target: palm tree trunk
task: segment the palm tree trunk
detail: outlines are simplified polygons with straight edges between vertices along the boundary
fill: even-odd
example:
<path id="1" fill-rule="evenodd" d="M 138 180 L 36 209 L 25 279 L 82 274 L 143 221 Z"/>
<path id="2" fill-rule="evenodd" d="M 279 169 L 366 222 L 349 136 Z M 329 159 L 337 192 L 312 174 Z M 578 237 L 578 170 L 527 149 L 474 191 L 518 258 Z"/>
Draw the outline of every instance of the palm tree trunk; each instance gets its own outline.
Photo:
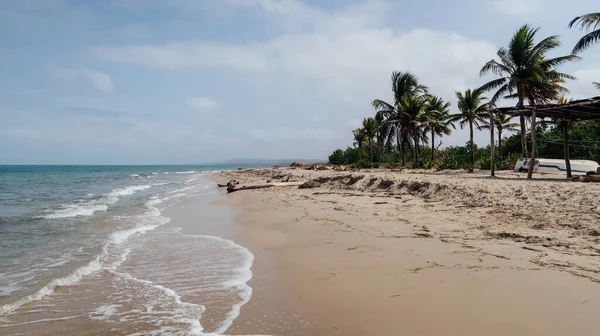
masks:
<path id="1" fill-rule="evenodd" d="M 405 161 L 404 163 L 404 158 L 401 143 L 401 137 L 400 139 L 401 134 L 399 128 L 396 128 L 396 138 L 397 148 L 398 152 L 401 157 L 402 164 L 404 167 Z"/>
<path id="2" fill-rule="evenodd" d="M 494 177 L 495 175 L 496 160 L 495 147 L 495 142 L 494 138 L 495 132 L 494 127 L 495 129 L 494 122 L 494 114 L 492 108 L 491 110 L 492 104 L 490 103 L 490 146 L 491 168 L 491 176 Z"/>
<path id="3" fill-rule="evenodd" d="M 520 118 L 521 139 L 522 155 L 523 159 L 527 157 L 527 150 L 526 137 L 526 133 L 525 118 L 522 114 L 519 118 Z"/>
<path id="4" fill-rule="evenodd" d="M 474 141 L 473 122 L 471 121 L 469 122 L 470 132 L 470 140 L 471 154 L 470 152 L 471 159 L 469 173 L 473 172 L 474 168 L 475 159 L 474 154 Z"/>
<path id="5" fill-rule="evenodd" d="M 418 161 L 418 155 L 419 155 L 418 151 L 419 145 L 418 140 L 419 142 L 418 135 L 415 135 L 414 138 L 415 149 L 414 152 L 414 165 L 416 165 Z"/>
<path id="6" fill-rule="evenodd" d="M 568 121 L 564 120 L 562 124 L 563 128 L 564 153 L 564 157 L 566 165 L 567 173 L 567 178 L 571 178 L 572 174 L 570 162 L 569 144 L 568 135 L 568 125 L 569 127 Z"/>
<path id="7" fill-rule="evenodd" d="M 521 136 L 521 140 L 522 158 L 526 158 L 527 156 L 526 130 L 525 120 L 525 116 L 521 115 L 519 118 L 520 122 Z M 518 106 L 522 108 L 524 105 L 524 98 L 523 87 L 519 86 L 517 90 L 518 90 Z"/>
<path id="8" fill-rule="evenodd" d="M 532 175 L 535 164 L 536 154 L 537 145 L 536 126 L 536 109 L 535 107 L 532 111 L 531 131 L 532 141 L 532 146 L 531 159 L 529 163 L 529 165 L 527 179 L 532 179 Z"/>
<path id="9" fill-rule="evenodd" d="M 432 129 L 431 133 L 432 139 L 431 137 L 432 143 L 432 164 L 434 163 L 435 159 L 435 133 L 433 129 Z"/>
<path id="10" fill-rule="evenodd" d="M 370 159 L 370 163 L 372 167 L 373 161 L 373 146 L 372 139 L 369 139 L 369 143 Z"/>
<path id="11" fill-rule="evenodd" d="M 502 130 L 500 129 L 498 129 L 498 135 L 499 139 L 498 140 L 498 145 L 499 157 L 500 163 L 501 165 L 503 161 L 502 146 Z"/>
<path id="12" fill-rule="evenodd" d="M 362 159 L 362 147 L 359 143 L 358 149 L 359 153 L 358 152 L 359 156 L 359 161 L 363 160 Z"/>

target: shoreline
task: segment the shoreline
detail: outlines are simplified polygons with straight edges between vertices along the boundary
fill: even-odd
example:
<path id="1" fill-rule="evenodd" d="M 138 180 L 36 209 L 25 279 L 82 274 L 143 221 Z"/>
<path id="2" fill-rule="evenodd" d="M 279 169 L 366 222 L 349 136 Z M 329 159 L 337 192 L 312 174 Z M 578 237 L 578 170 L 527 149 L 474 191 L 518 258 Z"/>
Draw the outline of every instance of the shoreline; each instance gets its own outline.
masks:
<path id="1" fill-rule="evenodd" d="M 300 169 L 262 169 L 219 173 L 211 176 L 213 180 L 223 181 L 234 179 L 251 184 L 280 179 L 321 181 L 321 188 L 303 190 L 287 187 L 235 192 L 219 203 L 244 209 L 235 219 L 240 226 L 239 238 L 241 242 L 255 246 L 271 256 L 272 276 L 261 278 L 261 256 L 255 258 L 257 268 L 251 283 L 254 293 L 229 332 L 241 334 L 318 335 L 412 334 L 429 335 L 537 335 L 592 334 L 597 332 L 594 312 L 600 309 L 600 284 L 596 283 L 594 255 L 588 252 L 597 248 L 592 231 L 598 223 L 586 228 L 565 227 L 561 230 L 560 222 L 576 213 L 585 204 L 580 201 L 600 193 L 598 186 L 544 181 L 527 182 L 516 177 L 504 176 L 494 180 L 461 174 L 412 174 L 383 171 L 363 172 L 304 171 Z M 531 206 L 548 202 L 538 195 L 514 197 L 518 193 L 526 195 L 533 182 L 543 197 L 552 194 L 555 199 L 585 187 L 586 192 L 577 196 L 574 204 L 542 208 L 527 217 L 520 203 Z M 265 312 L 284 311 L 275 318 L 265 317 Z M 587 220 L 581 214 L 575 224 Z M 568 205 L 574 209 L 562 214 Z M 300 320 L 294 326 L 287 321 Z M 258 318 L 262 324 L 251 325 Z M 586 232 L 575 236 L 573 231 Z"/>

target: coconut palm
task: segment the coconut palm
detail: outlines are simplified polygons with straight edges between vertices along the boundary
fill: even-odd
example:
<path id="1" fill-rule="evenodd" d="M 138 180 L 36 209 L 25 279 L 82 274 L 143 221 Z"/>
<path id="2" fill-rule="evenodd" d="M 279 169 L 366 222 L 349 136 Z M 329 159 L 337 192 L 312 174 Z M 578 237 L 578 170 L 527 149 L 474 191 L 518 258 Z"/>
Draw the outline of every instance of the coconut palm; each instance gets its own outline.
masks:
<path id="1" fill-rule="evenodd" d="M 512 122 L 512 117 L 504 113 L 496 113 L 494 116 L 494 126 L 498 133 L 498 149 L 501 162 L 503 158 L 502 155 L 502 133 L 505 131 L 518 131 L 519 123 Z M 490 129 L 489 121 L 485 120 L 485 121 L 481 126 L 482 129 Z"/>
<path id="2" fill-rule="evenodd" d="M 469 172 L 472 172 L 475 164 L 474 149 L 474 128 L 480 129 L 485 123 L 488 115 L 488 108 L 489 104 L 486 97 L 483 96 L 483 92 L 479 89 L 473 90 L 469 89 L 464 92 L 456 92 L 456 96 L 458 100 L 458 108 L 461 113 L 451 115 L 449 119 L 452 122 L 459 122 L 461 129 L 468 125 L 470 132 L 470 145 L 471 167 Z"/>
<path id="3" fill-rule="evenodd" d="M 433 96 L 427 98 L 424 116 L 425 121 L 424 124 L 424 132 L 431 134 L 432 164 L 435 160 L 435 135 L 441 136 L 444 135 L 450 135 L 451 131 L 450 127 L 456 128 L 449 118 L 449 112 L 450 102 L 444 102 L 442 98 Z"/>
<path id="4" fill-rule="evenodd" d="M 370 155 L 370 159 L 371 165 L 373 162 L 373 154 L 372 152 L 374 145 L 379 133 L 379 125 L 375 118 L 368 117 L 370 118 L 364 118 L 363 123 L 364 137 L 365 137 L 369 146 Z"/>
<path id="5" fill-rule="evenodd" d="M 493 105 L 501 98 L 514 98 L 518 100 L 517 106 L 524 106 L 524 102 L 527 98 L 530 105 L 555 97 L 558 93 L 568 91 L 561 84 L 567 79 L 574 79 L 574 77 L 554 70 L 557 66 L 572 61 L 580 59 L 578 56 L 570 55 L 547 59 L 546 54 L 560 46 L 559 36 L 552 36 L 542 39 L 539 43 L 535 43 L 536 35 L 539 29 L 524 25 L 514 34 L 507 48 L 500 48 L 497 53 L 499 61 L 491 60 L 484 65 L 480 72 L 481 77 L 491 72 L 500 77 L 483 85 L 479 90 L 486 91 L 496 90 L 490 101 Z M 525 117 L 520 115 L 522 157 L 527 157 L 525 122 Z"/>
<path id="6" fill-rule="evenodd" d="M 598 13 L 591 13 L 576 17 L 569 23 L 568 27 L 571 28 L 574 26 L 579 26 L 581 30 L 592 30 L 581 38 L 575 46 L 572 52 L 575 54 L 585 50 L 595 43 L 600 42 L 600 12 Z"/>
<path id="7" fill-rule="evenodd" d="M 354 146 L 358 148 L 359 154 L 359 160 L 363 159 L 362 158 L 362 153 L 364 145 L 366 141 L 366 137 L 365 132 L 363 128 L 359 128 L 354 130 L 353 129 L 354 141 Z"/>
<path id="8" fill-rule="evenodd" d="M 600 90 L 600 82 L 593 82 L 593 84 L 596 88 L 596 89 Z"/>
<path id="9" fill-rule="evenodd" d="M 417 163 L 419 154 L 419 144 L 423 139 L 423 126 L 425 119 L 426 99 L 421 96 L 405 96 L 399 101 L 398 108 L 401 113 L 398 123 L 399 123 L 401 128 L 412 138 L 414 147 L 413 151 L 415 163 Z"/>
<path id="10" fill-rule="evenodd" d="M 373 100 L 372 105 L 376 110 L 376 118 L 380 125 L 381 142 L 385 147 L 390 147 L 394 140 L 396 141 L 396 147 L 402 158 L 402 163 L 405 164 L 405 153 L 411 149 L 411 140 L 409 134 L 403 129 L 403 125 L 400 121 L 402 118 L 402 112 L 399 108 L 399 103 L 403 97 L 412 96 L 419 96 L 427 93 L 427 87 L 420 83 L 418 77 L 411 73 L 394 71 L 391 76 L 392 88 L 394 99 L 394 103 L 389 103 L 379 99 Z"/>

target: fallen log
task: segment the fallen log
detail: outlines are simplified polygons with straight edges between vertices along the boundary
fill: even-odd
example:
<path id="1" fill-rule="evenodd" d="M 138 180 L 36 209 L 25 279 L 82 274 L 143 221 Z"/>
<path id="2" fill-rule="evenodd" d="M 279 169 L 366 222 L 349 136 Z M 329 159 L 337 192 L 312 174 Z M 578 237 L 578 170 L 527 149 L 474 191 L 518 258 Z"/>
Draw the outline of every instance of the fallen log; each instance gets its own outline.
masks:
<path id="1" fill-rule="evenodd" d="M 282 187 L 299 186 L 303 183 L 302 182 L 298 182 L 276 183 L 272 183 L 257 185 L 242 186 L 238 187 L 234 184 L 230 184 L 231 182 L 227 184 L 227 192 L 230 193 L 237 191 L 244 190 L 262 189 L 266 188 L 277 187 Z"/>

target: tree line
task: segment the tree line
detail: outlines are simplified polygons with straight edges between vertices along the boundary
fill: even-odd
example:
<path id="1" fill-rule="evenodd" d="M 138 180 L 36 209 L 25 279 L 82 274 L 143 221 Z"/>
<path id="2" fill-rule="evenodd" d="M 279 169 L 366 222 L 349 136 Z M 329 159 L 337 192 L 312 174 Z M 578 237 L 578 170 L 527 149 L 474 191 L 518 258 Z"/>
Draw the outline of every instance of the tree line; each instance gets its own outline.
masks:
<path id="1" fill-rule="evenodd" d="M 413 73 L 394 71 L 391 76 L 392 102 L 374 98 L 371 104 L 375 111 L 374 116 L 365 118 L 361 126 L 353 131 L 354 139 L 353 145 L 345 150 L 337 149 L 328 159 L 335 164 L 352 164 L 362 167 L 372 167 L 384 163 L 399 163 L 403 166 L 448 169 L 466 168 L 471 171 L 475 168 L 488 169 L 490 152 L 476 146 L 473 139 L 475 130 L 490 129 L 490 113 L 500 99 L 515 99 L 517 107 L 550 103 L 568 103 L 564 95 L 570 93 L 565 85 L 567 80 L 575 80 L 574 76 L 558 71 L 559 66 L 582 59 L 579 54 L 600 41 L 600 13 L 589 13 L 575 18 L 568 24 L 568 28 L 577 27 L 587 32 L 577 43 L 570 54 L 552 58 L 547 55 L 561 45 L 559 37 L 554 35 L 538 40 L 538 29 L 525 24 L 515 32 L 508 44 L 497 51 L 496 57 L 482 66 L 480 76 L 492 75 L 496 77 L 480 87 L 456 93 L 458 114 L 450 114 L 450 103 L 435 95 Z M 510 116 L 500 113 L 493 113 L 493 129 L 498 135 L 498 166 L 514 163 L 518 157 L 527 157 L 531 127 L 533 123 L 524 116 L 520 116 L 518 122 L 513 122 Z M 559 157 L 551 144 L 560 128 L 567 127 L 567 121 L 553 118 L 534 126 L 539 137 L 538 156 Z M 570 126 L 569 134 L 573 141 L 585 141 L 588 148 L 600 142 L 600 125 L 596 122 L 581 122 Z M 449 135 L 458 127 L 469 129 L 469 141 L 466 145 L 440 149 L 441 141 L 436 145 L 436 140 Z M 571 136 L 581 133 L 582 128 L 597 136 L 583 140 Z M 595 159 L 593 152 L 575 151 L 582 158 Z M 508 130 L 517 133 L 507 139 L 502 139 Z M 592 82 L 594 86 L 600 90 L 600 82 Z M 514 139 L 518 139 L 518 149 L 514 145 Z M 503 141 L 510 145 L 503 148 Z M 574 144 L 582 148 L 586 146 Z"/>

